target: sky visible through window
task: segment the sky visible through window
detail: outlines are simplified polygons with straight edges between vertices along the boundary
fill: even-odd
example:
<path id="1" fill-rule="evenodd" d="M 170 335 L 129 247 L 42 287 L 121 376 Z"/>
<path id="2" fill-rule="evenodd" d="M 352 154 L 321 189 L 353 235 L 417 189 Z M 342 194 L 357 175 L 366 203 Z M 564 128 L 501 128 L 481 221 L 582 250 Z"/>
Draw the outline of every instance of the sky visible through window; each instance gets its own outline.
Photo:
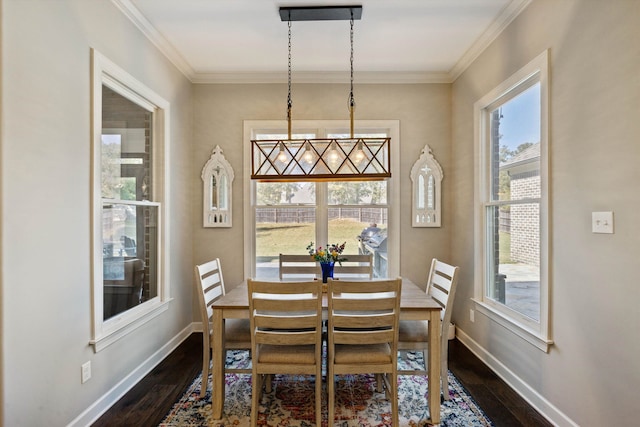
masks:
<path id="1" fill-rule="evenodd" d="M 540 141 L 540 84 L 538 83 L 505 104 L 501 108 L 502 118 L 500 121 L 500 135 L 501 133 L 500 145 L 506 145 L 510 150 L 514 150 L 521 144 L 527 142 L 536 143 Z"/>

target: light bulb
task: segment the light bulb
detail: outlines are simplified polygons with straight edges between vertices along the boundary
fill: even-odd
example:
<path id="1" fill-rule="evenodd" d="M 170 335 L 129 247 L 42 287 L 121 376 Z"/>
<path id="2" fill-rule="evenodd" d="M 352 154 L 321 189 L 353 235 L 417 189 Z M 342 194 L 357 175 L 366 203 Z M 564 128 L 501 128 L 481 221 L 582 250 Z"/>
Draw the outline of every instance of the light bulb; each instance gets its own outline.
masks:
<path id="1" fill-rule="evenodd" d="M 282 162 L 286 162 L 287 160 L 288 159 L 283 145 L 282 146 L 281 144 L 280 149 L 277 159 Z"/>
<path id="2" fill-rule="evenodd" d="M 339 155 L 337 149 L 333 146 L 329 154 L 329 158 L 330 162 L 334 163 L 338 161 L 339 159 Z"/>
<path id="3" fill-rule="evenodd" d="M 359 162 L 363 160 L 365 156 L 365 154 L 362 149 L 362 142 L 359 142 L 357 145 L 356 149 L 355 158 L 356 161 Z"/>
<path id="4" fill-rule="evenodd" d="M 308 146 L 305 150 L 305 152 L 303 155 L 303 159 L 309 164 L 311 164 L 313 162 L 314 158 L 312 151 Z"/>

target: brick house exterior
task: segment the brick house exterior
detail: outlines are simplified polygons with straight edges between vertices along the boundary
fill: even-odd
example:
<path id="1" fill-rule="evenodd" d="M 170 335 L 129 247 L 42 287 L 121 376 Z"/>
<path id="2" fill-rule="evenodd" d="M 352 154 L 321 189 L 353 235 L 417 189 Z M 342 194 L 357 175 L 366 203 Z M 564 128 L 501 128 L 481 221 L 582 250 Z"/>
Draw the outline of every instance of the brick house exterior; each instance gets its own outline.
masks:
<path id="1" fill-rule="evenodd" d="M 538 266 L 540 262 L 540 239 L 539 204 L 518 204 L 510 206 L 510 228 L 511 240 L 510 257 L 513 262 L 520 262 Z M 536 143 L 516 155 L 500 166 L 500 171 L 509 173 L 510 179 L 511 200 L 520 200 L 528 198 L 540 198 L 540 144 Z"/>

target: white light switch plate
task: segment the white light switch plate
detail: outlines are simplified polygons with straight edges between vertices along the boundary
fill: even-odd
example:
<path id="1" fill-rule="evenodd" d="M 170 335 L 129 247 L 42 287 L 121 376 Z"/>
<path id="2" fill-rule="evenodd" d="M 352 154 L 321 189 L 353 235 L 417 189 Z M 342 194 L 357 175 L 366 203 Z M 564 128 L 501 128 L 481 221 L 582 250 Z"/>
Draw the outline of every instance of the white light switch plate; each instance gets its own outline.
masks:
<path id="1" fill-rule="evenodd" d="M 614 229 L 613 212 L 592 212 L 592 233 L 605 233 L 612 234 L 614 233 Z"/>
<path id="2" fill-rule="evenodd" d="M 84 383 L 88 381 L 91 377 L 91 363 L 92 362 L 88 361 L 81 366 L 81 370 L 82 374 L 81 383 Z"/>

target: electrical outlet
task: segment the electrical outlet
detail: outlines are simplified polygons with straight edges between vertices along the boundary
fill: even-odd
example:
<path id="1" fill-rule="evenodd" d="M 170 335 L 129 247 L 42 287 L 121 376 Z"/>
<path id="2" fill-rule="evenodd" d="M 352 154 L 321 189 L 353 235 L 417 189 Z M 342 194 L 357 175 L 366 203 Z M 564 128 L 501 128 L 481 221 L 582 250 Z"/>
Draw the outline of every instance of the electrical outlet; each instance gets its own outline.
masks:
<path id="1" fill-rule="evenodd" d="M 469 312 L 470 320 L 473 323 L 475 320 L 475 315 L 474 317 L 475 313 L 473 309 L 470 309 L 470 314 Z"/>
<path id="2" fill-rule="evenodd" d="M 84 383 L 88 381 L 91 377 L 91 363 L 92 362 L 88 361 L 81 366 L 81 373 L 82 373 L 81 377 L 81 382 Z"/>

